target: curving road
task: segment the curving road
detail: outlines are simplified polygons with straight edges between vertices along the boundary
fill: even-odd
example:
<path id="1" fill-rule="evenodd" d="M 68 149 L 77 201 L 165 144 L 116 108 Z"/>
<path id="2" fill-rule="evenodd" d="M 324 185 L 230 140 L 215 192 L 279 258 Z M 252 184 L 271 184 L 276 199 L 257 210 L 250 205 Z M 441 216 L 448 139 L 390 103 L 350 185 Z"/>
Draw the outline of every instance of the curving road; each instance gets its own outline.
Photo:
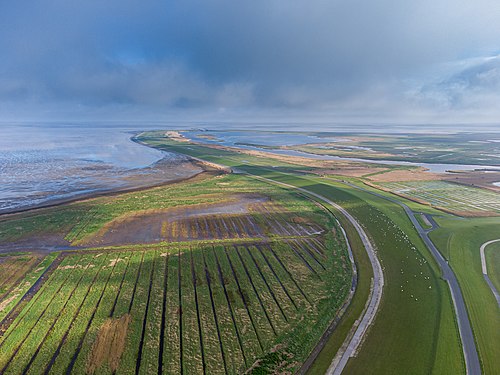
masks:
<path id="1" fill-rule="evenodd" d="M 491 281 L 488 275 L 487 270 L 485 254 L 485 248 L 489 245 L 496 242 L 500 242 L 500 239 L 495 239 L 497 240 L 493 240 L 483 243 L 480 248 L 480 252 L 482 269 L 483 276 L 495 297 L 500 308 L 500 295 L 498 291 Z"/>
<path id="2" fill-rule="evenodd" d="M 342 213 L 354 227 L 359 235 L 366 250 L 373 269 L 373 276 L 369 299 L 366 305 L 361 318 L 356 321 L 354 334 L 346 338 L 346 339 L 327 371 L 326 374 L 331 375 L 336 375 L 341 374 L 349 359 L 355 355 L 362 341 L 367 330 L 372 323 L 378 310 L 382 296 L 384 281 L 384 277 L 381 265 L 376 255 L 374 247 L 370 241 L 368 236 L 356 219 L 344 208 L 325 197 L 309 190 L 264 177 L 258 176 L 244 171 L 234 170 L 234 172 L 246 174 L 258 179 L 296 190 L 316 198 L 330 205 Z"/>
<path id="3" fill-rule="evenodd" d="M 467 373 L 472 375 L 481 374 L 481 367 L 474 338 L 465 303 L 457 278 L 448 263 L 443 257 L 429 237 L 428 233 L 437 227 L 437 223 L 431 219 L 432 228 L 426 230 L 421 225 L 416 218 L 414 213 L 407 205 L 396 199 L 363 188 L 350 183 L 344 183 L 350 186 L 397 204 L 403 208 L 413 225 L 435 259 L 441 270 L 443 279 L 447 281 L 450 289 L 457 319 L 464 355 Z"/>
<path id="4" fill-rule="evenodd" d="M 340 206 L 327 198 L 306 189 L 232 168 L 233 172 L 249 175 L 255 178 L 306 193 L 319 199 L 340 211 L 351 223 L 358 233 L 368 254 L 373 270 L 373 280 L 368 303 L 361 319 L 357 323 L 354 334 L 347 338 L 327 371 L 327 375 L 337 375 L 341 374 L 349 359 L 355 355 L 367 330 L 373 321 L 380 304 L 384 283 L 384 278 L 381 265 L 376 255 L 374 248 L 365 232 L 356 219 Z M 451 293 L 460 334 L 464 356 L 467 374 L 476 375 L 481 374 L 481 367 L 475 342 L 464 299 L 457 279 L 453 271 L 429 237 L 428 233 L 437 228 L 437 224 L 432 217 L 428 217 L 432 226 L 429 230 L 424 229 L 416 218 L 414 212 L 405 204 L 396 199 L 363 188 L 344 181 L 344 184 L 392 202 L 402 207 L 430 252 L 433 256 L 441 270 L 443 279 L 447 281 Z"/>

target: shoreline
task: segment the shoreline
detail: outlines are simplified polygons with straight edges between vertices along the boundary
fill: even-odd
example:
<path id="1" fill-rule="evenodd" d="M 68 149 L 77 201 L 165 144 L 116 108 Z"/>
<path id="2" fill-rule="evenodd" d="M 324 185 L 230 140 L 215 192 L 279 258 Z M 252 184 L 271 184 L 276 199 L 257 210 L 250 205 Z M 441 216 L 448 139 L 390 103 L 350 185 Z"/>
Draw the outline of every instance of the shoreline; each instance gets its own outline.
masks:
<path id="1" fill-rule="evenodd" d="M 206 173 L 212 172 L 208 169 L 204 169 L 191 176 L 166 181 L 158 183 L 135 187 L 114 188 L 106 191 L 96 191 L 72 197 L 51 200 L 44 203 L 26 206 L 21 208 L 9 209 L 0 212 L 0 219 L 9 216 L 32 211 L 52 208 L 72 203 L 89 200 L 91 199 L 118 195 L 124 193 L 128 193 L 141 191 L 158 187 L 165 186 L 177 183 L 188 181 Z"/>
<path id="2" fill-rule="evenodd" d="M 48 199 L 46 202 L 8 209 L 0 210 L 0 220 L 7 217 L 38 210 L 50 209 L 68 204 L 85 201 L 96 198 L 114 196 L 125 193 L 136 192 L 158 187 L 171 185 L 172 184 L 188 181 L 206 173 L 210 173 L 217 170 L 214 166 L 207 163 L 202 160 L 173 152 L 170 153 L 183 156 L 188 161 L 201 169 L 190 176 L 170 179 L 159 182 L 147 182 L 138 186 L 118 187 L 102 190 L 97 190 L 75 195 L 70 197 L 55 199 Z M 142 170 L 161 167 L 162 162 L 169 161 L 168 156 L 164 156 L 163 158 L 141 169 Z M 146 147 L 151 147 L 135 139 L 135 137 L 143 131 L 133 133 L 135 134 L 129 140 Z"/>

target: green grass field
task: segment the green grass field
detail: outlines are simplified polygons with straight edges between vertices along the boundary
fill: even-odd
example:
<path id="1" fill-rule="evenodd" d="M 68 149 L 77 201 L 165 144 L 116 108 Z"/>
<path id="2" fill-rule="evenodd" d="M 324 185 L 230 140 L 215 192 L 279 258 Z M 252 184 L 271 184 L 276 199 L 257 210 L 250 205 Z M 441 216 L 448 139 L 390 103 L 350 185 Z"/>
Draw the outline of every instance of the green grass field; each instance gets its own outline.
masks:
<path id="1" fill-rule="evenodd" d="M 407 372 L 410 367 L 413 373 L 433 373 L 447 374 L 452 368 L 454 373 L 464 372 L 463 362 L 457 327 L 454 321 L 451 298 L 448 292 L 446 283 L 441 280 L 432 259 L 399 206 L 339 184 L 329 183 L 327 187 L 319 178 L 303 178 L 285 177 L 287 183 L 299 184 L 327 197 L 334 199 L 348 209 L 365 227 L 377 246 L 384 270 L 386 284 L 380 312 L 357 358 L 351 361 L 346 370 L 350 373 L 359 374 L 366 372 L 366 363 L 370 363 L 370 373 L 398 373 Z M 412 347 L 411 353 L 407 349 L 408 345 Z"/>
<path id="2" fill-rule="evenodd" d="M 15 215 L 1 224 L 5 240 L 16 239 L 15 228 L 23 224 L 23 236 L 43 234 L 44 223 L 55 223 L 46 227 L 79 245 L 116 219 L 137 219 L 144 212 L 166 212 L 175 207 L 183 209 L 205 207 L 247 194 L 268 199 L 257 210 L 244 215 L 192 220 L 184 227 L 175 226 L 168 242 L 97 248 L 62 253 L 55 267 L 48 266 L 59 254 L 54 252 L 40 262 L 35 276 L 49 268 L 38 291 L 27 300 L 21 299 L 25 291 L 16 294 L 16 298 L 3 312 L 15 314 L 2 326 L 6 330 L 0 337 L 0 372 L 6 374 L 29 373 L 177 373 L 240 373 L 246 371 L 257 374 L 275 371 L 296 371 L 307 357 L 346 299 L 351 283 L 351 270 L 343 237 L 334 219 L 324 208 L 288 190 L 239 175 L 208 175 L 195 180 L 143 191 L 98 198 L 41 211 L 41 217 L 33 213 Z M 8 270 L 17 258 L 10 256 L 4 265 Z M 270 228 L 256 237 L 251 235 L 260 227 Z M 57 225 L 61 212 L 68 223 Z M 182 233 L 192 237 L 188 242 Z"/>
<path id="3" fill-rule="evenodd" d="M 488 274 L 493 283 L 498 290 L 500 290 L 500 243 L 494 243 L 487 246 L 485 253 L 485 258 L 486 256 Z M 499 237 L 500 239 L 500 234 Z"/>
<path id="4" fill-rule="evenodd" d="M 326 247 L 316 239 L 234 246 L 220 246 L 166 247 L 161 250 L 96 252 L 67 255 L 29 304 L 25 306 L 0 339 L 0 367 L 5 374 L 45 372 L 61 375 L 69 369 L 74 373 L 134 373 L 157 373 L 160 366 L 165 373 L 178 373 L 182 367 L 184 373 L 240 373 L 253 366 L 254 374 L 275 368 L 294 370 L 306 357 L 346 296 L 350 283 L 350 275 L 345 252 L 335 237 L 329 237 Z"/>
<path id="5" fill-rule="evenodd" d="M 243 234 L 243 219 L 195 221 L 180 227 L 175 223 L 167 242 L 108 247 L 66 256 L 32 299 L 20 307 L 18 316 L 0 339 L 0 367 L 7 373 L 36 373 L 42 368 L 54 374 L 71 370 L 75 373 L 205 373 L 239 373 L 246 369 L 255 374 L 299 369 L 345 299 L 351 282 L 351 274 L 343 238 L 332 217 L 316 204 L 284 188 L 240 174 L 202 176 L 186 182 L 143 191 L 98 198 L 32 213 L 15 215 L 1 222 L 0 242 L 14 241 L 38 234 L 56 233 L 74 244 L 83 244 L 98 235 L 113 222 L 160 210 L 215 204 L 234 194 L 257 194 L 278 202 L 283 211 L 273 215 L 273 225 L 281 230 L 266 232 L 266 240 L 253 237 L 254 229 Z M 329 198 L 346 208 L 363 226 L 376 246 L 386 281 L 379 313 L 357 356 L 349 361 L 346 372 L 354 374 L 465 373 L 463 358 L 449 290 L 432 258 L 400 206 L 328 178 L 323 178 L 307 173 L 311 168 L 267 158 L 168 140 L 154 132 L 143 134 L 139 139 L 163 150 L 178 152 L 306 189 Z M 497 233 L 498 218 L 460 219 L 414 202 L 404 200 L 413 210 L 433 214 L 442 228 L 431 234 L 433 240 L 451 264 L 463 289 L 485 373 L 493 373 L 498 366 L 498 311 L 493 308 L 491 293 L 480 276 L 479 245 Z M 324 372 L 364 307 L 370 286 L 371 268 L 356 232 L 343 216 L 331 209 L 347 232 L 359 273 L 357 290 L 349 306 L 309 372 L 313 374 Z M 337 228 L 331 234 L 309 237 L 293 228 L 293 218 L 301 218 L 328 228 Z M 495 254 L 491 250 L 486 254 L 492 265 L 492 279 L 497 276 Z M 220 231 L 223 226 L 236 235 L 207 236 L 208 231 Z M 254 215 L 255 223 L 265 222 L 269 216 Z"/>
<path id="6" fill-rule="evenodd" d="M 482 275 L 479 248 L 485 242 L 499 237 L 500 218 L 460 218 L 448 216 L 437 218 L 440 228 L 431 233 L 431 238 L 450 263 L 460 284 L 464 296 L 476 341 L 483 370 L 485 374 L 496 374 L 500 365 L 500 358 L 498 354 L 500 349 L 500 316 L 498 306 L 494 297 L 486 283 Z M 487 249 L 487 253 L 494 250 L 494 244 L 491 249 Z M 491 275 L 496 278 L 498 274 Z"/>
<path id="7" fill-rule="evenodd" d="M 432 259 L 400 207 L 394 204 L 339 184 L 316 177 L 308 177 L 290 174 L 297 170 L 297 166 L 282 166 L 273 160 L 211 149 L 200 145 L 186 145 L 168 141 L 159 148 L 171 149 L 224 165 L 305 188 L 338 202 L 351 212 L 364 225 L 376 244 L 382 261 L 387 282 L 380 312 L 357 358 L 351 361 L 347 369 L 351 373 L 366 373 L 368 363 L 371 373 L 405 373 L 411 368 L 414 373 L 449 373 L 450 369 L 455 373 L 464 373 L 464 367 L 458 332 L 454 319 L 451 300 L 446 284 L 442 280 Z M 325 352 L 318 360 L 315 369 L 318 373 L 324 371 L 333 357 L 334 352 Z M 336 348 L 335 340 L 339 338 L 333 334 L 331 347 Z M 162 141 L 156 139 L 157 145 Z"/>

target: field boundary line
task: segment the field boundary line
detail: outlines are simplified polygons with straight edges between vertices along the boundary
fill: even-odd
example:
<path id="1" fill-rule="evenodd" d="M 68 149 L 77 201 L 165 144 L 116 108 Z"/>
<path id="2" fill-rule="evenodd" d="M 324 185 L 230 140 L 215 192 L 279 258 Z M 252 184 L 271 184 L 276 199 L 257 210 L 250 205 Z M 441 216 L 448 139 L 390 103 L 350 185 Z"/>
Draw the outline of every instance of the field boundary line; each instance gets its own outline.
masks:
<path id="1" fill-rule="evenodd" d="M 252 313 L 251 313 L 246 300 L 242 291 L 236 271 L 230 258 L 226 247 L 224 247 L 224 251 L 232 272 L 232 273 L 237 285 L 239 294 L 242 301 L 244 305 L 248 315 L 251 322 L 251 324 L 255 333 L 262 353 L 264 350 L 259 333 L 257 329 L 253 318 Z"/>
<path id="2" fill-rule="evenodd" d="M 233 325 L 238 341 L 239 345 L 242 355 L 245 366 L 248 366 L 248 361 L 245 352 L 242 339 L 241 338 L 240 331 L 236 322 L 235 316 L 231 302 L 224 282 L 224 276 L 214 247 L 212 247 L 212 251 L 216 262 L 217 272 L 218 270 L 219 281 L 221 285 L 226 299 L 227 305 Z"/>
<path id="3" fill-rule="evenodd" d="M 265 315 L 270 326 L 275 336 L 277 336 L 277 332 L 270 318 L 262 300 L 258 292 L 250 273 L 244 261 L 244 260 L 239 251 L 239 248 L 235 245 L 233 245 L 240 261 L 247 276 L 249 280 L 253 290 Z"/>
<path id="4" fill-rule="evenodd" d="M 227 366 L 223 342 L 221 334 L 214 300 L 211 282 L 211 278 L 210 274 L 206 260 L 205 253 L 206 252 L 202 251 L 203 260 L 205 273 L 205 277 L 206 279 L 210 297 L 214 319 L 218 337 L 219 344 L 223 361 L 224 371 L 225 369 L 225 374 L 228 374 Z"/>

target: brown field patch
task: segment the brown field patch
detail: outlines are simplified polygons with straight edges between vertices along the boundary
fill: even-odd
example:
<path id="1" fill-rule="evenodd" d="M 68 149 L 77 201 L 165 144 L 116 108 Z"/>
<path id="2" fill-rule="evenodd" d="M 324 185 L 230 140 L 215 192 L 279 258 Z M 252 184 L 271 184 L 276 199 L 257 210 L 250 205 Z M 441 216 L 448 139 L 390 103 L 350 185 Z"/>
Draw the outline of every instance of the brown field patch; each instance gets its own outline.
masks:
<path id="1" fill-rule="evenodd" d="M 7 306 L 19 296 L 19 294 L 17 294 L 13 293 L 12 295 L 0 302 L 0 312 L 4 310 Z"/>
<path id="2" fill-rule="evenodd" d="M 99 331 L 87 361 L 86 374 L 94 374 L 103 364 L 108 364 L 113 373 L 118 369 L 121 357 L 125 347 L 128 328 L 131 318 L 131 317 L 128 313 L 120 318 L 116 319 L 111 318 L 105 321 Z"/>
<path id="3" fill-rule="evenodd" d="M 372 176 L 368 176 L 369 180 L 376 182 L 389 182 L 412 181 L 441 180 L 445 178 L 445 174 L 438 174 L 429 172 L 424 168 L 416 168 L 418 169 L 406 170 L 394 170 L 389 172 L 377 174 Z"/>
<path id="4" fill-rule="evenodd" d="M 237 194 L 226 198 L 218 203 L 186 205 L 181 207 L 161 210 L 150 210 L 124 215 L 108 223 L 96 233 L 79 242 L 80 245 L 103 246 L 156 243 L 164 241 L 195 240 L 200 236 L 205 239 L 217 238 L 217 233 L 208 233 L 204 219 L 212 220 L 216 217 L 229 217 L 249 214 L 252 205 L 268 201 L 267 197 L 248 194 Z M 194 221 L 198 221 L 198 225 L 194 225 Z"/>
<path id="5" fill-rule="evenodd" d="M 23 279 L 27 274 L 40 264 L 42 258 L 37 255 L 29 255 L 25 256 L 13 256 L 4 258 L 2 263 L 0 263 L 0 301 L 8 295 Z"/>
<path id="6" fill-rule="evenodd" d="M 337 175 L 349 177 L 360 177 L 365 176 L 369 174 L 389 171 L 391 170 L 387 168 L 377 167 L 368 167 L 359 165 L 361 166 L 349 166 L 337 168 L 338 167 L 327 169 L 318 169 L 312 172 L 321 175 Z"/>

